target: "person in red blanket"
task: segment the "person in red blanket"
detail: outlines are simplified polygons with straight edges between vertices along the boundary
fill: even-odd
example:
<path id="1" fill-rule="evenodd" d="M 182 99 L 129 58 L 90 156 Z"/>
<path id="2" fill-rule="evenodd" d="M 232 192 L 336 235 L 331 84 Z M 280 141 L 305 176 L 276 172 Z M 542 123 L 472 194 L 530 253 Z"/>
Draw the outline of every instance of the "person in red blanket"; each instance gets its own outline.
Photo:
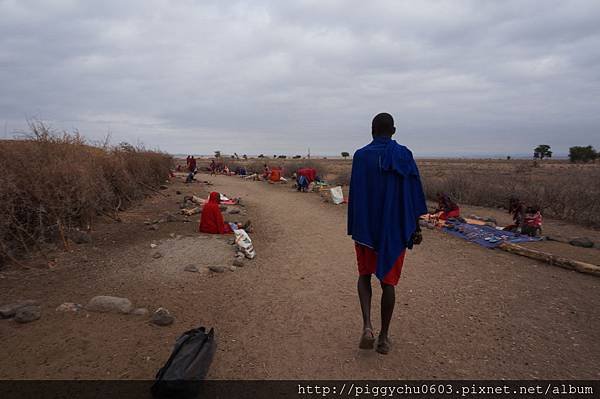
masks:
<path id="1" fill-rule="evenodd" d="M 543 219 L 539 208 L 535 207 L 528 207 L 525 213 L 524 224 L 522 230 L 522 234 L 525 234 L 534 237 L 540 236 L 542 233 L 542 223 Z"/>
<path id="2" fill-rule="evenodd" d="M 242 228 L 246 230 L 250 227 L 250 221 L 248 221 L 244 224 L 236 223 L 225 223 L 220 208 L 220 193 L 216 192 L 211 192 L 207 203 L 203 206 L 199 228 L 199 232 L 213 234 L 226 234 L 233 233 L 234 230 Z"/>
<path id="3" fill-rule="evenodd" d="M 437 193 L 438 202 L 438 206 L 434 212 L 434 213 L 438 214 L 439 220 L 446 220 L 450 218 L 456 218 L 460 217 L 460 209 L 458 205 L 452 200 L 448 194 L 444 193 Z"/>

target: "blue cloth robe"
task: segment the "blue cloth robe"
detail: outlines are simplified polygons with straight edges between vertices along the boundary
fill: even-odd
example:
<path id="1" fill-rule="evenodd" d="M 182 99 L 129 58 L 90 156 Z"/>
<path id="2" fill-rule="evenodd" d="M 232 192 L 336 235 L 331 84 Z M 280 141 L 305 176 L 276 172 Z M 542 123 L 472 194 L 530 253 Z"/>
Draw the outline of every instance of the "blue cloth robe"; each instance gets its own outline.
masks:
<path id="1" fill-rule="evenodd" d="M 427 212 L 425 198 L 417 166 L 410 150 L 391 139 L 377 137 L 369 144 L 355 152 L 353 160 L 348 207 L 348 234 L 358 243 L 372 248 L 377 254 L 377 264 L 376 275 L 381 281 L 391 269 L 397 259 L 406 248 L 412 248 L 412 236 L 416 229 L 418 218 Z"/>

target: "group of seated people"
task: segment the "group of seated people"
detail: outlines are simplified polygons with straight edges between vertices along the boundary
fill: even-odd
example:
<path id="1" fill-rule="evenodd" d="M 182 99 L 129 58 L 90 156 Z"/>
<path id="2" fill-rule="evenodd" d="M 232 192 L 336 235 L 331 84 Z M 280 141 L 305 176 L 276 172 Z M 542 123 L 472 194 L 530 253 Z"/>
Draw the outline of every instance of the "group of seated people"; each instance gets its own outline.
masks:
<path id="1" fill-rule="evenodd" d="M 513 197 L 509 202 L 509 208 L 508 212 L 512 215 L 513 220 L 512 224 L 504 228 L 504 230 L 531 236 L 538 236 L 542 234 L 542 224 L 543 218 L 539 208 L 532 206 L 526 207 L 523 201 Z M 443 221 L 453 218 L 460 218 L 460 209 L 457 203 L 446 193 L 437 193 L 438 204 L 437 207 L 431 216 Z"/>
<path id="2" fill-rule="evenodd" d="M 240 229 L 248 230 L 251 224 L 250 220 L 243 224 L 234 222 L 225 222 L 220 208 L 221 202 L 221 194 L 217 192 L 211 192 L 208 201 L 203 205 L 199 227 L 199 232 L 213 234 L 226 234 L 233 233 L 235 230 Z"/>
<path id="3" fill-rule="evenodd" d="M 526 207 L 523 201 L 517 198 L 513 197 L 509 199 L 509 208 L 508 212 L 512 215 L 513 223 L 505 228 L 504 230 L 532 236 L 538 236 L 542 234 L 542 226 L 543 218 L 540 209 L 537 207 L 532 206 Z"/>

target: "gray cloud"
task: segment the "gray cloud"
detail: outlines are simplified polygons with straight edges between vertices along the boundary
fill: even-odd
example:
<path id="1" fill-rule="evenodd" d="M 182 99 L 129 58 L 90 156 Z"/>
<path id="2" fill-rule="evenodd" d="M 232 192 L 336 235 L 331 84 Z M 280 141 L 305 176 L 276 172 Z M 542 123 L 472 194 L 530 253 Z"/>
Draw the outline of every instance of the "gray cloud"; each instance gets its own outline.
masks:
<path id="1" fill-rule="evenodd" d="M 115 141 L 141 142 L 172 152 L 211 153 L 214 149 L 242 153 L 304 153 L 309 145 L 314 153 L 333 154 L 358 148 L 369 140 L 370 118 L 379 111 L 391 112 L 397 120 L 398 140 L 410 146 L 417 155 L 447 154 L 522 153 L 543 142 L 564 153 L 570 145 L 600 145 L 600 25 L 600 3 L 588 1 L 388 1 L 354 2 L 330 0 L 228 2 L 147 0 L 90 2 L 76 1 L 0 0 L 0 121 L 9 131 L 23 129 L 26 117 L 37 117 L 60 129 L 78 129 L 86 136 L 97 140 L 110 131 Z"/>

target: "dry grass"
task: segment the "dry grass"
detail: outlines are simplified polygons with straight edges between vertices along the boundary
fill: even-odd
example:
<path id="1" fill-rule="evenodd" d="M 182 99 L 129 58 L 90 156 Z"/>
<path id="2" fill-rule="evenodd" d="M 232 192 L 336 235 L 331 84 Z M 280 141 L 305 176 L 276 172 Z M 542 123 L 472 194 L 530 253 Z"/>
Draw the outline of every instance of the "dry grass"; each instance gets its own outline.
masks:
<path id="1" fill-rule="evenodd" d="M 419 166 L 427 198 L 434 199 L 436 192 L 446 192 L 453 196 L 460 203 L 491 207 L 507 207 L 509 198 L 513 196 L 521 199 L 528 205 L 537 206 L 541 208 L 545 216 L 575 222 L 583 225 L 600 227 L 600 164 L 576 165 L 563 161 L 548 161 L 538 162 L 521 160 L 511 161 L 477 160 L 424 160 L 419 162 Z"/>
<path id="2" fill-rule="evenodd" d="M 63 240 L 70 230 L 78 228 L 89 229 L 97 216 L 101 214 L 113 215 L 119 210 L 148 194 L 148 186 L 156 186 L 164 182 L 172 165 L 172 158 L 165 154 L 125 145 L 116 147 L 88 145 L 78 133 L 70 134 L 53 132 L 41 123 L 32 123 L 31 134 L 23 140 L 9 141 L 0 141 L 0 167 L 3 172 L 0 176 L 0 264 L 8 258 L 17 259 L 25 255 L 37 252 Z"/>
<path id="3" fill-rule="evenodd" d="M 506 208 L 511 195 L 520 198 L 527 204 L 538 206 L 542 209 L 545 216 L 600 228 L 600 163 L 590 164 L 572 164 L 567 161 L 553 160 L 536 161 L 526 160 L 482 160 L 460 159 L 419 159 L 418 163 L 426 195 L 431 200 L 435 200 L 436 192 L 446 192 L 456 198 L 459 203 L 490 207 Z M 333 159 L 329 160 L 310 160 L 311 164 L 332 184 L 349 185 L 351 166 L 351 160 Z"/>

